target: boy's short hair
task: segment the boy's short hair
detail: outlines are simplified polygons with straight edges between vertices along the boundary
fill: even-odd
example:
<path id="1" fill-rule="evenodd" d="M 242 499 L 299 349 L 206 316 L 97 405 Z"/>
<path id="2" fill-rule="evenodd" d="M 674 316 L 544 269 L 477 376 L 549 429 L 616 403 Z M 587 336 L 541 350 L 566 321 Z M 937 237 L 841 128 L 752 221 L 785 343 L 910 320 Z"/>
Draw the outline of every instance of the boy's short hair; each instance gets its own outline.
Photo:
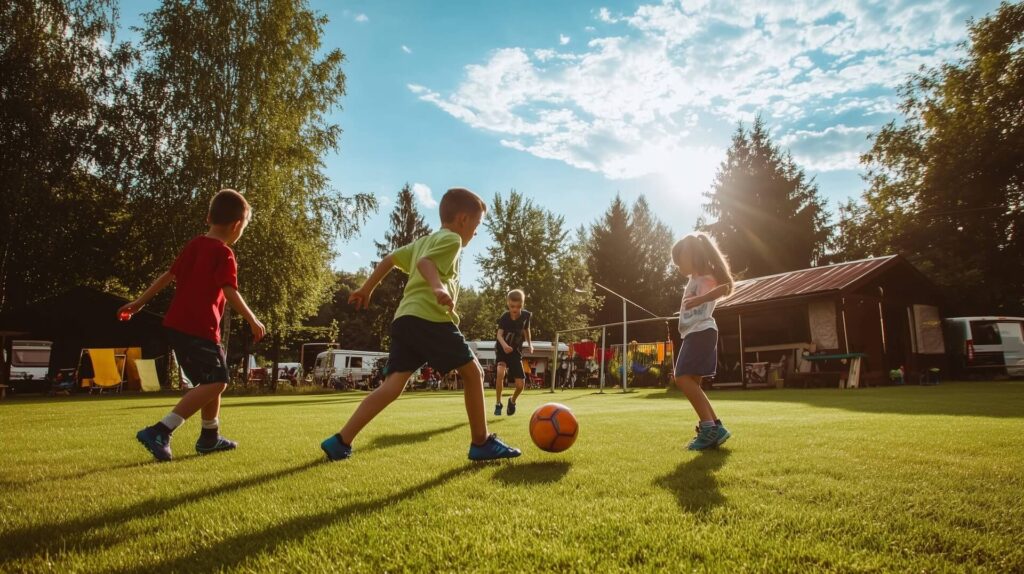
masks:
<path id="1" fill-rule="evenodd" d="M 208 215 L 210 223 L 216 225 L 222 225 L 231 224 L 244 219 L 251 210 L 250 206 L 244 197 L 238 192 L 232 189 L 222 189 L 215 195 L 211 201 Z"/>
<path id="2" fill-rule="evenodd" d="M 523 290 L 519 289 L 515 289 L 508 292 L 507 299 L 510 301 L 521 303 L 524 303 L 525 299 L 525 294 Z"/>
<path id="3" fill-rule="evenodd" d="M 484 213 L 488 210 L 486 204 L 478 195 L 467 189 L 463 188 L 450 188 L 444 195 L 441 200 L 439 208 L 441 223 L 451 223 L 459 213 L 464 213 L 475 215 L 478 213 Z"/>

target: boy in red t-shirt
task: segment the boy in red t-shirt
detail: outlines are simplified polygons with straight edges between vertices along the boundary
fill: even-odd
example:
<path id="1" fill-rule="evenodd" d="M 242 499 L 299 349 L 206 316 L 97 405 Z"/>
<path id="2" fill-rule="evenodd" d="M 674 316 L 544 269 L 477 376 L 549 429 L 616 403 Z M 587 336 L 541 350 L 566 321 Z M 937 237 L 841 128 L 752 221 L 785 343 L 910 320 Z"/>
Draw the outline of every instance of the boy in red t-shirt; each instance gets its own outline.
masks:
<path id="1" fill-rule="evenodd" d="M 220 344 L 220 322 L 226 301 L 249 322 L 256 342 L 264 336 L 265 328 L 245 303 L 238 291 L 236 262 L 231 246 L 241 237 L 251 217 L 251 209 L 244 197 L 234 190 L 224 189 L 217 193 L 211 202 L 207 219 L 209 232 L 191 240 L 181 252 L 169 271 L 163 274 L 136 300 L 121 307 L 117 314 L 123 319 L 141 310 L 150 299 L 172 282 L 176 281 L 176 292 L 163 322 L 171 346 L 186 377 L 195 385 L 161 421 L 138 432 L 136 438 L 159 461 L 171 460 L 170 438 L 174 430 L 197 411 L 202 411 L 202 431 L 194 449 L 200 454 L 234 449 L 238 444 L 219 435 L 219 418 L 220 398 L 229 381 L 229 372 L 224 351 Z"/>

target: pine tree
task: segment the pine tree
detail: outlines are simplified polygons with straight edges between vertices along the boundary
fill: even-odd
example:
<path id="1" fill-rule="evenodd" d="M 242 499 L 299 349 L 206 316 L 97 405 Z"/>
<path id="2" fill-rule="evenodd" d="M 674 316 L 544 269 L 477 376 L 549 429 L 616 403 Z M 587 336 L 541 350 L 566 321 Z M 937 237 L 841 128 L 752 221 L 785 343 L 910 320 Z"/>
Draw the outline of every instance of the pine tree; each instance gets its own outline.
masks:
<path id="1" fill-rule="evenodd" d="M 783 152 L 772 140 L 763 120 L 759 115 L 749 131 L 739 125 L 726 158 L 719 168 L 712 190 L 705 194 L 704 212 L 715 220 L 710 222 L 702 217 L 697 227 L 708 232 L 716 239 L 737 274 L 742 277 L 755 277 L 810 267 L 820 262 L 830 248 L 832 237 L 824 202 L 816 185 L 793 161 L 789 152 Z"/>

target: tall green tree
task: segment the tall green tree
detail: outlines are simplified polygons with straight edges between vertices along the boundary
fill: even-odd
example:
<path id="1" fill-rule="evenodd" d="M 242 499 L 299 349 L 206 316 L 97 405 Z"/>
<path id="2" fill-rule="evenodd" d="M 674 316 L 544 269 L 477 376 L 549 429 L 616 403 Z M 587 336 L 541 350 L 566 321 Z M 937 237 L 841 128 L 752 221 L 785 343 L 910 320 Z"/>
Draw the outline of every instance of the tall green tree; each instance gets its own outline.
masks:
<path id="1" fill-rule="evenodd" d="M 127 74 L 137 55 L 130 45 L 117 40 L 118 18 L 116 2 L 99 0 L 13 0 L 0 3 L 0 128 L 0 312 L 66 289 L 70 285 L 87 284 L 103 288 L 116 281 L 126 219 L 124 197 L 116 185 L 124 154 L 119 142 L 125 131 L 124 100 L 128 87 Z"/>
<path id="2" fill-rule="evenodd" d="M 635 230 L 630 221 L 630 212 L 626 203 L 617 195 L 601 218 L 590 226 L 587 241 L 586 265 L 593 281 L 632 299 L 633 292 L 637 279 L 636 275 L 638 255 L 634 236 Z M 591 318 L 593 323 L 604 324 L 622 320 L 621 300 L 598 288 L 595 292 L 600 299 L 600 304 Z"/>
<path id="3" fill-rule="evenodd" d="M 514 189 L 506 198 L 497 194 L 484 220 L 484 225 L 493 238 L 493 244 L 476 259 L 481 268 L 481 292 L 486 301 L 481 307 L 484 314 L 489 310 L 491 328 L 488 339 L 494 336 L 493 323 L 504 309 L 507 292 L 518 287 L 527 293 L 526 307 L 533 312 L 532 334 L 536 340 L 553 339 L 556 330 L 585 326 L 594 306 L 593 290 L 584 260 L 585 249 L 565 226 L 564 219 L 540 207 Z"/>
<path id="4" fill-rule="evenodd" d="M 704 214 L 697 226 L 712 235 L 730 261 L 732 267 L 741 277 L 755 277 L 810 267 L 820 262 L 830 249 L 833 236 L 825 204 L 813 179 L 809 179 L 793 161 L 788 151 L 784 151 L 772 141 L 763 119 L 758 115 L 749 131 L 740 125 L 735 133 L 725 159 L 719 168 L 712 190 L 705 194 Z"/>
<path id="5" fill-rule="evenodd" d="M 459 290 L 458 312 L 461 320 L 459 328 L 467 340 L 494 340 L 496 332 L 496 320 L 500 313 L 500 307 L 493 298 L 486 296 L 472 286 L 464 287 Z"/>
<path id="6" fill-rule="evenodd" d="M 156 10 L 145 15 L 141 38 L 145 59 L 136 76 L 136 102 L 140 138 L 136 143 L 138 160 L 130 196 L 134 214 L 130 240 L 138 252 L 136 285 L 140 286 L 172 260 L 177 250 L 203 228 L 208 200 L 218 188 L 238 188 L 252 204 L 255 216 L 243 239 L 236 246 L 242 292 L 270 329 L 288 326 L 314 313 L 335 285 L 331 264 L 336 240 L 352 237 L 376 204 L 372 195 L 343 196 L 330 188 L 323 164 L 324 155 L 337 150 L 341 128 L 327 118 L 345 93 L 344 56 L 339 50 L 325 50 L 322 45 L 326 17 L 311 10 L 305 0 L 164 0 Z"/>
<path id="7" fill-rule="evenodd" d="M 407 182 L 398 193 L 394 207 L 390 215 L 390 229 L 385 233 L 383 242 L 375 242 L 378 257 L 382 259 L 397 249 L 431 233 L 431 228 L 417 208 L 416 198 Z M 379 339 L 377 348 L 389 348 L 390 325 L 403 295 L 408 279 L 408 275 L 396 270 L 386 276 L 375 290 L 371 307 L 368 311 L 372 316 L 373 331 Z"/>
<path id="8" fill-rule="evenodd" d="M 641 194 L 630 208 L 618 195 L 601 218 L 586 229 L 587 265 L 594 282 L 603 285 L 637 303 L 657 315 L 668 315 L 678 306 L 679 296 L 678 282 L 670 265 L 670 251 L 674 239 L 671 229 L 654 214 L 645 196 Z M 601 297 L 600 306 L 592 319 L 592 324 L 608 324 L 622 321 L 622 300 L 598 288 L 597 292 Z M 645 327 L 636 327 L 635 335 L 641 339 L 660 338 L 656 331 Z M 647 313 L 630 304 L 627 310 L 627 319 L 650 318 Z M 609 342 L 618 342 L 621 337 L 619 330 L 608 333 Z"/>
<path id="9" fill-rule="evenodd" d="M 860 201 L 846 204 L 841 219 L 840 254 L 849 257 L 903 253 L 947 292 L 952 311 L 965 314 L 1024 313 L 1024 63 L 1024 4 L 1003 2 L 994 13 L 969 25 L 969 41 L 962 59 L 925 70 L 911 77 L 902 89 L 904 122 L 890 122 L 875 137 L 871 150 L 862 157 L 868 188 Z"/>
<path id="10" fill-rule="evenodd" d="M 678 287 L 680 283 L 671 264 L 671 250 L 674 240 L 672 230 L 653 213 L 645 196 L 640 195 L 634 203 L 630 216 L 631 237 L 635 244 L 635 287 L 636 301 L 659 315 L 668 315 L 678 308 L 680 294 Z"/>

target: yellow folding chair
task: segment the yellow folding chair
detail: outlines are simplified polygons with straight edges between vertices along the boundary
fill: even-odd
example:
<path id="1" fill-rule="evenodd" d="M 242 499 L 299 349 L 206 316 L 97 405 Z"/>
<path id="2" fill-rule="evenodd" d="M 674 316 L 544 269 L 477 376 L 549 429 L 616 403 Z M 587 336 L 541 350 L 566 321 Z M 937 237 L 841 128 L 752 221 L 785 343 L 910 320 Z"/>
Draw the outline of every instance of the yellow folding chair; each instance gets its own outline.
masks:
<path id="1" fill-rule="evenodd" d="M 83 379 L 83 387 L 88 380 L 90 394 L 95 391 L 100 395 L 104 391 L 120 392 L 124 383 L 124 373 L 126 358 L 124 354 L 116 354 L 114 349 L 83 349 L 83 356 L 88 355 L 93 367 L 93 379 Z"/>

